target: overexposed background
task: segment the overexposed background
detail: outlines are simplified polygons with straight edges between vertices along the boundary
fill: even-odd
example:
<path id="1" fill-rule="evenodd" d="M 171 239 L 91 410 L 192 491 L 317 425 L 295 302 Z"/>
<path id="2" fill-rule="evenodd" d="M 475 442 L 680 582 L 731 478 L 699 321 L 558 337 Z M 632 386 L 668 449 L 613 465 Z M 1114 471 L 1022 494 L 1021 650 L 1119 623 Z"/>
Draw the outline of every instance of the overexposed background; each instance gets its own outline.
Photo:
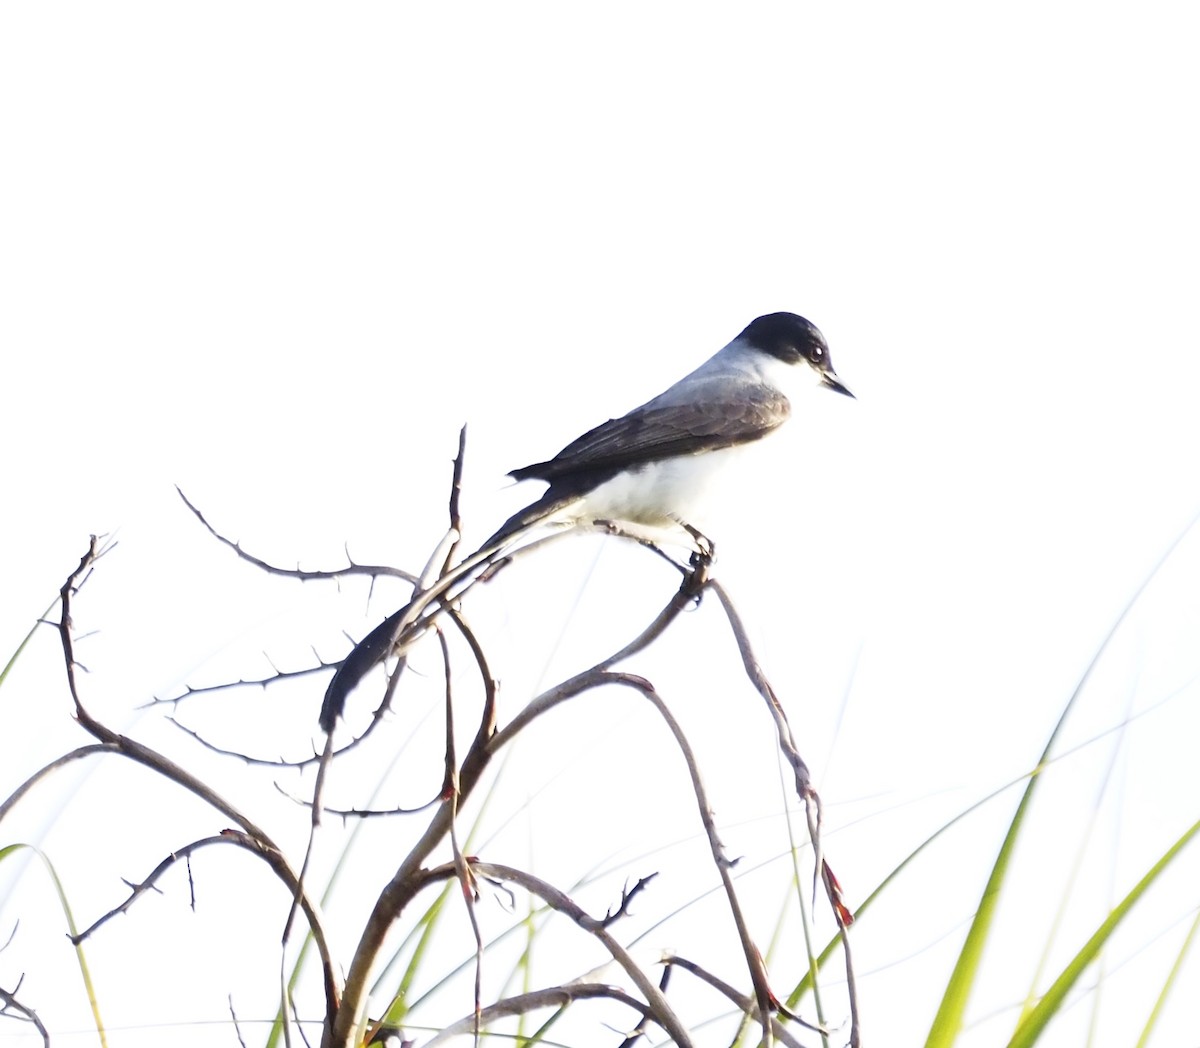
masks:
<path id="1" fill-rule="evenodd" d="M 827 805 L 827 849 L 852 905 L 950 816 L 1030 769 L 1080 675 L 1131 594 L 1200 507 L 1200 376 L 1196 24 L 1189 4 L 831 5 L 116 5 L 7 5 L 0 14 L 0 344 L 4 352 L 1 653 L 12 652 L 96 532 L 116 532 L 120 544 L 78 599 L 85 696 L 94 712 L 213 776 L 297 846 L 297 813 L 268 787 L 273 776 L 209 757 L 141 704 L 193 685 L 264 674 L 269 664 L 335 657 L 403 599 L 401 588 L 305 585 L 261 578 L 204 534 L 173 491 L 177 483 L 224 532 L 276 563 L 335 568 L 345 556 L 418 570 L 441 535 L 458 428 L 469 423 L 464 511 L 476 541 L 538 489 L 510 488 L 503 475 L 660 391 L 765 311 L 794 310 L 818 323 L 857 402 L 833 396 L 766 446 L 762 474 L 736 478 L 708 531 Z M 997 1044 L 1029 986 L 1073 863 L 1083 864 L 1049 969 L 1055 971 L 1195 815 L 1200 536 L 1189 537 L 1150 589 L 1100 665 L 1063 745 L 1088 744 L 1049 776 L 971 1016 L 973 1044 Z M 239 856 L 197 863 L 198 916 L 181 875 L 89 944 L 102 1009 L 121 1045 L 163 1037 L 233 1044 L 226 994 L 246 1020 L 269 1015 L 284 898 Z M 630 695 L 592 695 L 542 726 L 491 854 L 568 885 L 594 864 L 695 838 L 698 828 L 663 731 Z M 646 554 L 592 537 L 558 544 L 539 567 L 499 579 L 472 608 L 494 649 L 506 707 L 629 639 L 669 596 L 675 580 Z M 727 845 L 750 866 L 777 859 L 756 928 L 765 941 L 786 895 L 786 836 L 768 721 L 740 676 L 714 607 L 703 606 L 636 670 L 652 677 L 702 747 Z M 1017 795 L 1010 790 L 921 860 L 855 931 L 867 1039 L 913 1045 L 924 1035 Z M 36 840 L 56 863 L 83 924 L 110 907 L 171 848 L 222 827 L 204 810 L 127 767 L 103 766 L 59 777 L 0 827 L 0 844 Z M 33 867 L 0 883 L 0 976 L 69 1043 L 89 1043 L 82 991 L 46 879 Z M 1105 964 L 1097 1045 L 1130 1044 L 1200 902 L 1193 855 L 1138 910 Z M 0 795 L 83 737 L 70 721 L 56 637 L 43 630 L 0 691 Z M 254 693 L 184 705 L 179 717 L 221 744 L 297 758 L 315 736 L 321 683 L 273 703 Z M 1169 1001 L 1159 1044 L 1192 1044 L 1200 1018 L 1194 993 Z M 660 881 L 638 908 L 651 916 L 711 882 Z M 1055 1044 L 1081 1044 L 1093 1013 L 1088 1000 L 1064 1014 Z M 414 784 L 398 770 L 396 804 L 424 799 L 437 774 L 434 758 Z M 388 873 L 386 851 L 361 865 L 363 899 Z M 802 974 L 795 945 L 771 969 L 783 989 Z M 705 936 L 684 917 L 655 947 Z M 425 708 L 414 701 L 393 719 L 400 740 Z M 670 870 L 670 848 L 631 868 Z M 621 880 L 587 901 L 602 913 Z M 423 658 L 436 704 L 437 654 Z M 334 944 L 349 957 L 351 919 Z"/>

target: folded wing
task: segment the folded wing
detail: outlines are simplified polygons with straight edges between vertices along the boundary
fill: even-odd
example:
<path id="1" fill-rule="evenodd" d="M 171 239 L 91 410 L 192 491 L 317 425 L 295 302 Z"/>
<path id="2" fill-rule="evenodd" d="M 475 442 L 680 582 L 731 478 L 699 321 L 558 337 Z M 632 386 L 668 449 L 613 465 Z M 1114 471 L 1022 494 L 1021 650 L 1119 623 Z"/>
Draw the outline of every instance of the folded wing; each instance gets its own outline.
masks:
<path id="1" fill-rule="evenodd" d="M 662 403 L 659 397 L 617 419 L 610 419 L 574 440 L 552 459 L 513 470 L 510 475 L 519 480 L 540 479 L 552 482 L 564 478 L 595 484 L 622 470 L 646 462 L 677 456 L 698 454 L 759 439 L 786 421 L 791 407 L 785 395 L 764 385 L 747 383 L 737 397 L 730 397 L 728 389 L 709 399 L 697 395 L 674 403 Z"/>

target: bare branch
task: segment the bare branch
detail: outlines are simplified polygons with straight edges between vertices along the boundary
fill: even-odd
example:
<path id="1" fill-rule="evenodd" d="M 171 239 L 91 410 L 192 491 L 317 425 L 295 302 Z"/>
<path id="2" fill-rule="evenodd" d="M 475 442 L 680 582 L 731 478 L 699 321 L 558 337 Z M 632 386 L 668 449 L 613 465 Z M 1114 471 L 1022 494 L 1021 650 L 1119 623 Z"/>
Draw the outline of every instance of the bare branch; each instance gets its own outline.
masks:
<path id="1" fill-rule="evenodd" d="M 273 846 L 268 847 L 251 835 L 227 828 L 219 834 L 195 841 L 170 854 L 140 883 L 130 885 L 130 895 L 125 901 L 105 914 L 81 933 L 70 937 L 73 943 L 78 944 L 90 936 L 111 918 L 127 911 L 138 898 L 147 891 L 155 888 L 156 883 L 174 863 L 181 860 L 188 861 L 193 853 L 207 846 L 225 844 L 239 847 L 264 860 L 289 889 L 294 892 L 298 882 L 282 855 Z M 329 954 L 323 928 L 315 902 L 302 895 L 301 905 L 311 929 L 319 952 L 324 960 Z M 332 978 L 331 972 L 326 979 Z"/>
<path id="2" fill-rule="evenodd" d="M 629 903 L 646 888 L 653 879 L 657 877 L 659 873 L 651 873 L 638 879 L 632 888 L 623 887 L 620 904 L 615 910 L 609 909 L 602 923 L 607 927 L 624 917 L 629 915 Z"/>
<path id="3" fill-rule="evenodd" d="M 568 983 L 505 998 L 446 1027 L 421 1047 L 432 1048 L 453 1037 L 472 1032 L 478 1026 L 483 1028 L 500 1019 L 523 1015 L 549 1007 L 564 1008 L 577 1001 L 595 999 L 612 999 L 626 1005 L 644 1016 L 649 1012 L 648 1006 L 618 987 L 599 983 Z"/>
<path id="4" fill-rule="evenodd" d="M 244 841 L 244 846 L 260 854 L 290 889 L 295 892 L 298 879 L 269 835 L 212 788 L 158 752 L 128 737 L 115 732 L 93 717 L 84 706 L 77 687 L 71 619 L 72 597 L 100 554 L 96 538 L 92 537 L 88 550 L 60 590 L 61 616 L 58 628 L 63 652 L 69 690 L 75 707 L 75 718 L 82 728 L 101 742 L 114 748 L 122 756 L 144 766 L 180 786 L 242 827 L 243 833 L 231 830 L 223 831 Z M 336 1010 L 341 988 L 316 904 L 306 898 L 304 906 L 323 965 L 327 1012 L 330 1016 Z"/>
<path id="5" fill-rule="evenodd" d="M 669 969 L 678 967 L 689 972 L 719 992 L 729 1000 L 748 1017 L 753 1018 L 758 1015 L 757 1006 L 755 999 L 738 991 L 723 980 L 694 962 L 675 954 L 669 954 L 663 958 Z M 787 1028 L 777 1019 L 771 1018 L 772 1035 L 791 1048 L 804 1048 Z M 803 1020 L 787 1011 L 776 1003 L 777 1009 L 789 1018 L 818 1033 L 827 1034 L 827 1030 Z"/>
<path id="6" fill-rule="evenodd" d="M 31 1008 L 21 1003 L 14 995 L 16 991 L 10 992 L 0 988 L 0 1018 L 10 1018 L 32 1024 L 41 1036 L 45 1048 L 49 1048 L 51 1042 L 49 1032 L 35 1011 Z"/>
<path id="7" fill-rule="evenodd" d="M 467 859 L 463 853 L 458 839 L 457 824 L 459 793 L 459 782 L 454 732 L 453 697 L 450 653 L 443 630 L 435 626 L 443 661 L 445 684 L 445 775 L 443 793 L 448 798 L 451 809 L 449 833 L 454 865 L 475 943 L 474 988 L 474 1013 L 476 1017 L 474 1035 L 477 1043 L 480 1036 L 479 1016 L 482 1008 L 482 981 L 484 946 L 475 906 L 478 896 L 476 882 Z"/>
<path id="8" fill-rule="evenodd" d="M 57 758 L 33 774 L 0 804 L 0 822 L 4 819 L 12 808 L 41 780 L 59 768 L 82 758 L 97 754 L 119 752 L 119 747 L 114 744 L 102 743 L 80 747 Z"/>
<path id="9" fill-rule="evenodd" d="M 199 687 L 185 686 L 183 694 L 168 698 L 156 697 L 136 708 L 143 709 L 166 705 L 176 705 L 195 696 L 231 690 L 241 687 L 259 687 L 265 690 L 269 686 L 285 680 L 307 677 L 335 669 L 340 663 L 336 662 L 326 663 L 317 655 L 318 665 L 298 670 L 288 671 L 275 670 L 269 677 L 244 679 Z M 264 657 L 270 660 L 264 652 Z"/>
<path id="10" fill-rule="evenodd" d="M 232 993 L 228 997 L 229 1011 L 239 1043 L 242 1048 L 247 1048 L 233 1004 Z"/>
<path id="11" fill-rule="evenodd" d="M 637 1026 L 630 1031 L 622 1042 L 619 1048 L 634 1048 L 638 1041 L 648 1036 L 649 1015 L 647 1011 L 643 1011 L 642 1017 Z M 672 968 L 669 964 L 665 964 L 662 969 L 658 985 L 659 991 L 665 994 L 671 979 Z"/>
<path id="12" fill-rule="evenodd" d="M 847 967 L 852 1019 L 850 1044 L 857 1047 L 861 1037 L 858 1024 L 855 985 L 846 930 L 853 921 L 853 916 L 842 900 L 840 889 L 824 858 L 822 845 L 820 797 L 812 786 L 809 771 L 798 750 L 785 713 L 774 690 L 753 653 L 745 627 L 730 597 L 716 580 L 709 580 L 707 586 L 716 592 L 736 640 L 747 675 L 765 700 L 776 726 L 780 750 L 792 768 L 797 792 L 804 803 L 810 838 L 814 848 L 814 893 L 819 878 L 823 884 L 843 941 L 845 962 Z"/>
<path id="13" fill-rule="evenodd" d="M 770 1016 L 774 997 L 760 952 L 753 940 L 735 891 L 730 871 L 733 865 L 727 857 L 717 832 L 715 821 L 694 753 L 680 726 L 657 692 L 651 688 L 642 690 L 644 695 L 655 707 L 673 735 L 687 766 L 702 823 L 710 845 L 710 850 L 725 892 L 727 904 L 733 918 L 754 989 L 765 1038 L 769 1045 L 771 1037 Z"/>
<path id="14" fill-rule="evenodd" d="M 690 1048 L 692 1042 L 689 1034 L 658 987 L 608 931 L 603 922 L 590 916 L 568 896 L 539 878 L 520 870 L 497 864 L 476 861 L 473 865 L 476 873 L 481 876 L 514 883 L 540 898 L 555 910 L 566 915 L 580 928 L 597 938 L 614 959 L 630 977 L 646 999 L 649 1013 L 664 1029 L 680 1048 Z"/>
<path id="15" fill-rule="evenodd" d="M 460 502 L 467 428 L 465 424 L 460 428 L 457 451 L 453 464 L 452 478 L 448 505 L 449 529 L 456 537 L 447 552 L 442 567 L 441 575 L 445 575 L 449 570 L 454 558 L 462 532 L 462 523 L 460 509 Z"/>
<path id="16" fill-rule="evenodd" d="M 434 848 L 448 834 L 456 808 L 447 797 L 441 803 L 423 834 L 401 863 L 377 899 L 360 937 L 346 979 L 342 1005 L 332 1029 L 327 1031 L 323 1047 L 346 1045 L 352 1031 L 353 1016 L 366 991 L 367 981 L 375 958 L 392 924 L 421 886 L 423 874 L 421 864 Z M 518 730 L 514 723 L 508 730 L 488 735 L 481 730 L 460 769 L 458 803 L 466 799 L 480 780 L 492 756 L 503 744 L 516 736 Z M 592 672 L 575 678 L 554 690 L 558 695 L 557 702 L 608 681 L 614 675 Z"/>
<path id="17" fill-rule="evenodd" d="M 320 808 L 322 815 L 333 815 L 344 821 L 351 819 L 371 819 L 413 815 L 427 810 L 443 800 L 440 788 L 437 794 L 423 804 L 414 807 L 370 808 L 337 808 L 322 804 Z M 274 786 L 278 792 L 301 807 L 311 808 L 313 804 L 312 798 L 300 796 L 285 789 L 277 781 Z"/>
<path id="18" fill-rule="evenodd" d="M 180 498 L 208 532 L 220 543 L 233 550 L 238 557 L 269 574 L 297 579 L 301 581 L 334 580 L 354 575 L 367 576 L 373 579 L 379 577 L 394 577 L 415 585 L 417 578 L 410 573 L 394 567 L 382 565 L 358 565 L 348 557 L 347 567 L 338 569 L 310 571 L 284 568 L 272 564 L 245 551 L 238 542 L 230 539 L 215 529 L 207 520 L 201 511 L 191 502 L 180 488 L 175 486 Z"/>
<path id="19" fill-rule="evenodd" d="M 802 798 L 807 797 L 812 791 L 810 773 L 797 748 L 784 711 L 775 692 L 753 652 L 745 627 L 729 595 L 715 579 L 709 579 L 705 586 L 716 593 L 728 620 L 739 649 L 747 675 L 766 702 L 776 725 L 781 750 L 793 768 L 797 791 Z"/>
<path id="20" fill-rule="evenodd" d="M 851 1014 L 850 1048 L 861 1048 L 861 1031 L 859 1019 L 857 987 L 847 930 L 854 917 L 842 902 L 841 888 L 828 863 L 822 862 L 821 871 L 828 895 L 833 905 L 833 910 L 841 939 L 846 973 L 849 1003 Z"/>
<path id="21" fill-rule="evenodd" d="M 401 655 L 429 629 L 434 619 L 478 582 L 493 577 L 497 570 L 515 557 L 558 537 L 553 535 L 513 551 L 507 551 L 508 544 L 519 540 L 539 526 L 536 522 L 515 533 L 499 547 L 485 546 L 445 572 L 429 585 L 419 587 L 408 603 L 383 621 L 354 648 L 335 674 L 326 691 L 319 720 L 322 731 L 331 732 L 342 713 L 348 695 L 375 665 L 393 654 Z"/>
<path id="22" fill-rule="evenodd" d="M 300 769 L 319 763 L 324 759 L 324 750 L 314 748 L 311 756 L 294 760 L 258 757 L 227 747 L 223 747 L 209 740 L 174 717 L 169 717 L 170 723 L 193 738 L 198 744 L 219 755 L 233 758 L 250 765 Z M 407 665 L 407 657 L 402 655 L 389 676 L 383 699 L 372 713 L 366 728 L 339 747 L 331 748 L 329 759 L 335 759 L 363 744 L 375 731 L 388 713 L 400 677 Z M 340 664 L 330 664 L 315 671 L 319 672 Z"/>
<path id="23" fill-rule="evenodd" d="M 362 933 L 347 975 L 343 1001 L 333 1031 L 328 1031 L 323 1044 L 327 1047 L 348 1044 L 353 1016 L 365 991 L 372 964 L 391 925 L 410 900 L 424 860 L 449 831 L 453 816 L 453 806 L 444 800 L 419 840 L 401 863 L 377 899 Z M 560 703 L 604 683 L 653 691 L 649 682 L 632 674 L 617 673 L 594 667 L 546 691 L 534 699 L 503 729 L 492 731 L 490 717 L 486 710 L 479 732 L 461 766 L 459 804 L 466 799 L 480 779 L 492 756 L 513 739 L 534 719 Z M 664 610 L 638 638 L 600 666 L 644 649 L 694 597 L 682 587 Z M 532 543 L 516 552 L 523 553 L 537 545 Z M 488 681 L 491 676 L 481 666 L 481 672 Z"/>

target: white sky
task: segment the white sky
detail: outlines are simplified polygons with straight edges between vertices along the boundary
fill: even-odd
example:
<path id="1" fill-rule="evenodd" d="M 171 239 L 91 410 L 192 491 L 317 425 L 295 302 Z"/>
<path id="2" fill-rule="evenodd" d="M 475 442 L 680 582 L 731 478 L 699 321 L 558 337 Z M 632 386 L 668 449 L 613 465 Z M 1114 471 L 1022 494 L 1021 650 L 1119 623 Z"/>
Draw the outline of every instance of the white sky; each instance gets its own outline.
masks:
<path id="1" fill-rule="evenodd" d="M 99 714 L 217 778 L 290 842 L 298 821 L 262 775 L 213 761 L 136 704 L 190 685 L 264 672 L 260 651 L 298 666 L 314 644 L 331 659 L 402 597 L 262 580 L 203 534 L 173 493 L 178 483 L 220 528 L 274 562 L 332 568 L 343 554 L 418 569 L 440 536 L 457 428 L 468 422 L 467 537 L 480 539 L 533 491 L 507 488 L 503 475 L 664 388 L 765 311 L 803 312 L 826 333 L 838 371 L 859 396 L 788 424 L 761 476 L 738 478 L 718 521 L 719 574 L 738 598 L 827 804 L 827 849 L 852 904 L 945 819 L 1031 767 L 1072 688 L 1122 606 L 1200 506 L 1196 295 L 1200 238 L 1197 31 L 1191 4 L 863 4 L 709 5 L 6 5 L 0 12 L 0 329 L 7 378 L 0 430 L 5 491 L 0 653 L 11 653 L 95 532 L 119 532 L 120 544 L 79 599 L 86 695 Z M 1066 730 L 1070 746 L 1148 712 L 1048 775 L 964 1044 L 994 1044 L 1009 1031 L 1064 893 L 1073 901 L 1048 969 L 1055 973 L 1136 880 L 1195 819 L 1200 536 L 1192 535 L 1143 599 Z M 665 872 L 640 909 L 647 924 L 711 881 L 695 856 L 697 826 L 661 730 L 631 696 L 596 694 L 564 712 L 521 752 L 531 770 L 495 814 L 495 826 L 550 782 L 488 858 L 530 864 L 565 887 L 595 864 L 680 839 L 693 851 L 638 860 L 620 873 Z M 220 855 L 196 866 L 201 918 L 189 915 L 183 877 L 96 938 L 91 955 L 114 1045 L 149 1044 L 165 1022 L 223 1022 L 228 991 L 246 1018 L 268 1014 L 283 899 L 243 862 Z M 510 713 L 537 682 L 573 672 L 637 632 L 674 584 L 646 555 L 592 540 L 564 543 L 536 571 L 499 580 L 471 611 L 489 632 Z M 868 1039 L 920 1043 L 1016 797 L 1012 792 L 974 818 L 888 892 L 855 935 Z M 651 677 L 697 738 L 730 850 L 755 867 L 787 849 L 768 723 L 728 651 L 714 604 L 687 618 L 656 654 L 628 667 Z M 0 843 L 38 839 L 57 862 L 83 924 L 113 904 L 171 848 L 222 827 L 203 810 L 123 767 L 58 781 L 0 828 Z M 1130 1044 L 1197 908 L 1197 856 L 1189 854 L 1114 943 L 1094 1045 Z M 27 973 L 22 995 L 59 1032 L 87 1028 L 81 993 L 43 875 L 31 867 L 1 911 L 0 987 Z M 0 793 L 83 738 L 70 722 L 54 635 L 44 631 L 0 692 Z M 314 734 L 321 684 L 267 708 L 256 694 L 184 707 L 181 716 L 223 743 L 298 755 Z M 1192 961 L 1156 1042 L 1179 1045 L 1200 1026 Z M 754 896 L 764 943 L 786 892 L 786 863 L 775 862 Z M 715 925 L 683 914 L 648 946 L 682 948 Z M 773 970 L 781 989 L 799 977 L 795 927 Z M 1067 1012 L 1054 1044 L 1082 1042 L 1090 1003 Z M 394 718 L 396 748 L 438 688 L 430 651 L 431 693 Z M 386 876 L 387 849 L 361 872 L 364 895 Z M 1098 809 L 1079 884 L 1063 887 Z M 197 1043 L 236 1043 L 229 1028 L 199 1027 Z M 621 876 L 585 900 L 603 912 Z M 446 1004 L 445 1019 L 469 1010 L 469 990 Z M 349 958 L 350 917 L 335 944 Z"/>

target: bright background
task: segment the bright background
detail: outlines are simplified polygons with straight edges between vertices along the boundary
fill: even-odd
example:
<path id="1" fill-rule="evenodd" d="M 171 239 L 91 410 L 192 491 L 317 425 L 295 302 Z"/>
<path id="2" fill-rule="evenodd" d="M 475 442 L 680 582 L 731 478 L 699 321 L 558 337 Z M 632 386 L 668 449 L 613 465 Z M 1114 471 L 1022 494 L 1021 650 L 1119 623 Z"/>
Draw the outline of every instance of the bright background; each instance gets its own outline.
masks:
<path id="1" fill-rule="evenodd" d="M 1197 27 L 1191 4 L 855 4 L 195 5 L 6 5 L 0 13 L 0 338 L 4 355 L 0 450 L 5 486 L 0 652 L 11 653 L 97 531 L 120 539 L 78 601 L 84 695 L 93 712 L 212 776 L 292 846 L 302 841 L 303 818 L 269 786 L 298 780 L 212 759 L 141 703 L 204 684 L 304 665 L 312 648 L 331 660 L 402 600 L 402 592 L 263 579 L 204 534 L 174 494 L 178 483 L 221 530 L 277 564 L 335 568 L 345 556 L 418 570 L 441 535 L 458 426 L 469 423 L 465 511 L 475 541 L 537 490 L 507 487 L 503 475 L 658 392 L 766 311 L 794 310 L 818 323 L 857 402 L 834 396 L 772 441 L 760 474 L 736 478 L 709 533 L 827 806 L 826 848 L 852 905 L 950 816 L 1031 769 L 1072 689 L 1123 605 L 1199 508 Z M 996 1044 L 1010 1028 L 1065 894 L 1071 901 L 1047 970 L 1055 973 L 1131 885 L 1196 818 L 1199 535 L 1168 563 L 1102 661 L 1063 744 L 1088 744 L 1049 774 L 971 1013 L 971 1044 Z M 602 693 L 577 702 L 532 735 L 496 814 L 491 859 L 530 866 L 565 888 L 595 864 L 665 873 L 637 907 L 646 924 L 712 883 L 666 735 L 634 696 Z M 123 1046 L 162 1037 L 233 1045 L 226 995 L 246 1021 L 270 1015 L 284 900 L 260 872 L 227 853 L 196 862 L 197 916 L 180 872 L 89 945 L 103 1012 Z M 769 723 L 739 671 L 714 603 L 686 617 L 657 652 L 627 667 L 651 677 L 695 737 L 729 850 L 749 867 L 774 860 L 767 888 L 746 877 L 762 941 L 786 902 L 787 838 Z M 675 580 L 646 554 L 591 537 L 562 543 L 524 576 L 513 570 L 468 607 L 493 651 L 508 718 L 529 693 L 624 644 L 669 596 Z M 920 1043 L 1018 795 L 1010 790 L 921 860 L 855 931 L 867 1039 Z M 3 824 L 0 841 L 37 840 L 58 866 L 83 924 L 113 905 L 173 847 L 222 827 L 207 811 L 132 769 L 111 764 L 60 776 Z M 47 879 L 32 866 L 0 889 L 1 977 L 70 1044 L 95 1042 Z M 1140 1027 L 1200 901 L 1198 859 L 1188 854 L 1112 945 L 1094 1044 L 1125 1045 Z M 55 635 L 44 630 L 0 691 L 0 794 L 84 737 L 71 723 Z M 298 757 L 314 737 L 322 681 L 264 699 L 256 692 L 184 705 L 179 717 L 222 745 Z M 1163 1019 L 1158 1044 L 1193 1044 L 1200 1021 L 1194 960 Z M 430 695 L 401 704 L 388 737 L 395 748 L 437 696 L 437 655 L 418 658 Z M 399 768 L 389 803 L 414 803 L 436 785 L 436 748 L 427 766 Z M 684 916 L 648 946 L 704 949 L 712 922 Z M 365 900 L 403 849 L 378 846 L 358 868 Z M 1091 999 L 1065 1012 L 1054 1044 L 1083 1043 Z M 771 972 L 782 989 L 799 978 L 798 924 Z M 601 913 L 619 893 L 624 868 L 585 902 Z M 348 770 L 336 800 L 366 802 Z M 348 916 L 334 947 L 348 959 L 355 925 Z M 470 1010 L 469 989 L 446 1003 L 446 1019 Z M 411 831 L 393 820 L 373 831 L 384 842 Z"/>

